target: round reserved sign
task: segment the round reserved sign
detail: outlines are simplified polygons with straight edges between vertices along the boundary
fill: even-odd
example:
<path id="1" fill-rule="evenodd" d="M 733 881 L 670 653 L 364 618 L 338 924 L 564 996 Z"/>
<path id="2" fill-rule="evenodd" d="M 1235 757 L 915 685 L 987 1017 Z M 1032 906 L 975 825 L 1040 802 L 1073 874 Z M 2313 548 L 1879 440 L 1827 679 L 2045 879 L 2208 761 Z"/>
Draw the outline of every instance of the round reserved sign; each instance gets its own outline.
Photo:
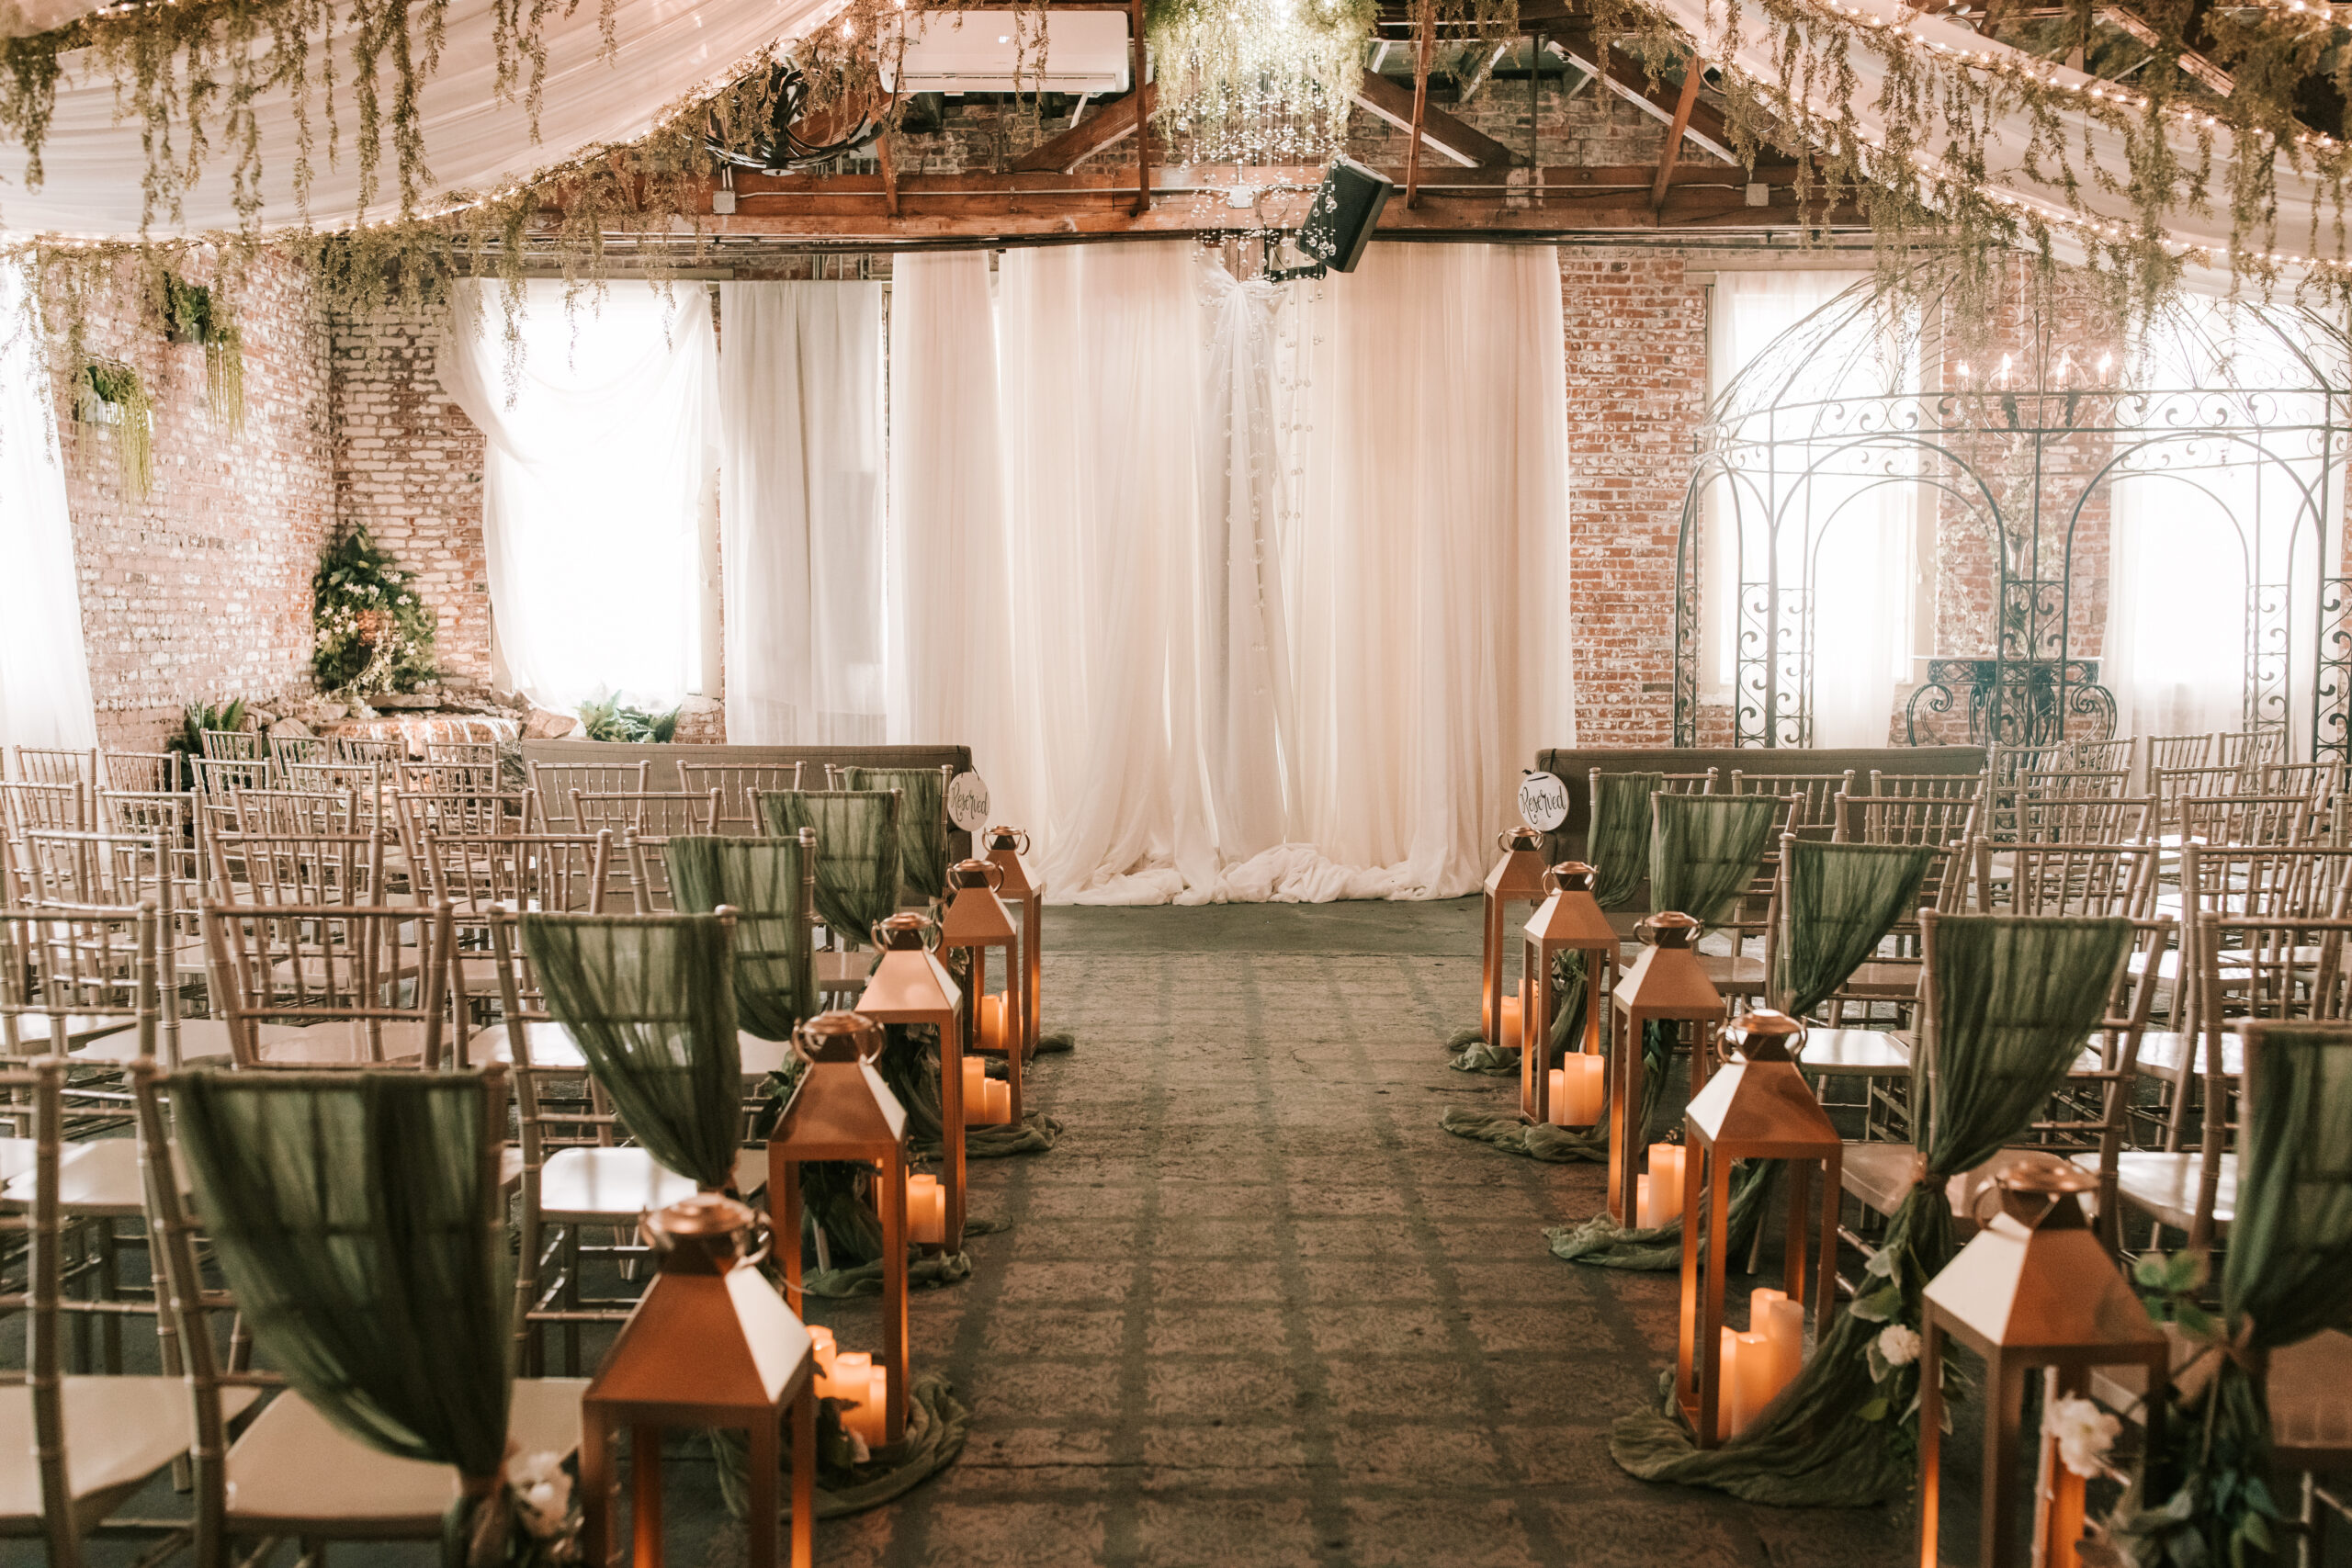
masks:
<path id="1" fill-rule="evenodd" d="M 1568 798 L 1563 782 L 1555 775 L 1541 772 L 1529 772 L 1524 776 L 1518 792 L 1518 808 L 1529 827 L 1547 832 L 1558 829 L 1568 814 Z"/>
<path id="2" fill-rule="evenodd" d="M 977 772 L 967 771 L 954 776 L 947 786 L 946 796 L 947 810 L 952 822 L 957 829 L 969 832 L 979 832 L 986 825 L 989 804 L 989 789 Z"/>

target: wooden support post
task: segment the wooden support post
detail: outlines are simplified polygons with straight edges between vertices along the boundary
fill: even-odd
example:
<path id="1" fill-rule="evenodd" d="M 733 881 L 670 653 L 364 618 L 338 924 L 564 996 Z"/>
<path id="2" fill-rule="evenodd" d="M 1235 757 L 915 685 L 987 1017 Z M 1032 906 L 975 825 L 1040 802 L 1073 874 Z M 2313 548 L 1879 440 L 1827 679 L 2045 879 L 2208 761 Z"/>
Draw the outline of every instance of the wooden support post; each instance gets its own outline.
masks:
<path id="1" fill-rule="evenodd" d="M 1143 0 L 1130 0 L 1132 96 L 1138 108 L 1135 128 L 1138 162 L 1137 192 L 1134 213 L 1139 217 L 1152 209 L 1152 158 L 1145 96 L 1146 73 L 1145 14 Z"/>
<path id="2" fill-rule="evenodd" d="M 1651 208 L 1654 212 L 1662 210 L 1695 104 L 1702 73 L 1695 52 L 1687 60 L 1684 77 L 1672 120 L 1669 126 L 1651 192 Z"/>
<path id="3" fill-rule="evenodd" d="M 1413 104 L 1408 158 L 1406 208 L 1409 210 L 1417 206 L 1419 197 L 1419 178 L 1430 54 L 1433 21 L 1424 17 L 1418 31 Z"/>

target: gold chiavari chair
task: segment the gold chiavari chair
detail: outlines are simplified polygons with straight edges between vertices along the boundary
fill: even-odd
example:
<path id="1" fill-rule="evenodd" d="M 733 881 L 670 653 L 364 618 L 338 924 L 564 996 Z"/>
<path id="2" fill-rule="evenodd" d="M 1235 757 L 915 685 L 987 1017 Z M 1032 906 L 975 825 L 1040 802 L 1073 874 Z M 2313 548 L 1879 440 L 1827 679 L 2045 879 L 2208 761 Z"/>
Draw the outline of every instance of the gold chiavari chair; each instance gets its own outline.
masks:
<path id="1" fill-rule="evenodd" d="M 330 738 L 330 760 L 347 763 L 372 764 L 389 770 L 406 761 L 408 754 L 405 742 L 398 738 L 338 735 Z"/>
<path id="2" fill-rule="evenodd" d="M 330 759 L 331 742 L 321 736 L 270 736 L 268 748 L 269 759 L 277 776 L 282 780 L 285 769 L 290 764 L 322 762 Z"/>
<path id="3" fill-rule="evenodd" d="M 2258 777 L 2261 768 L 2285 761 L 2285 733 L 2283 729 L 2260 729 L 2249 731 L 2225 731 L 2216 733 L 2209 757 L 2211 763 L 2239 770 L 2250 778 Z"/>
<path id="4" fill-rule="evenodd" d="M 99 776 L 97 750 L 18 747 L 10 748 L 13 761 L 9 776 L 14 780 L 31 783 L 94 786 Z"/>
<path id="5" fill-rule="evenodd" d="M 669 883 L 660 849 L 673 836 L 712 833 L 720 806 L 720 791 L 715 787 L 700 792 L 646 792 L 595 795 L 575 790 L 571 796 L 572 818 L 579 832 L 613 831 L 621 839 L 636 913 L 651 914 L 670 908 Z"/>
<path id="6" fill-rule="evenodd" d="M 100 790 L 146 795 L 178 791 L 185 781 L 179 752 L 130 752 L 107 750 L 101 753 L 97 783 Z"/>
<path id="7" fill-rule="evenodd" d="M 272 781 L 267 762 L 263 761 L 204 758 L 190 758 L 197 793 L 208 799 L 225 801 L 232 792 L 238 789 L 257 790 L 269 788 Z"/>
<path id="8" fill-rule="evenodd" d="M 34 830 L 85 830 L 91 824 L 90 791 L 79 783 L 48 784 L 21 781 L 0 782 L 0 818 L 10 837 Z"/>
<path id="9" fill-rule="evenodd" d="M 497 746 L 494 742 L 458 739 L 427 739 L 424 743 L 424 760 L 429 764 L 459 766 L 470 768 L 495 768 L 499 761 Z"/>
<path id="10" fill-rule="evenodd" d="M 452 912 L 446 907 L 375 906 L 352 904 L 242 905 L 207 903 L 204 913 L 214 974 L 213 984 L 238 1066 L 341 1067 L 393 1065 L 435 1069 L 445 1066 Z"/>
<path id="11" fill-rule="evenodd" d="M 2069 771 L 2132 773 L 2137 766 L 2139 743 L 2138 737 L 2125 737 L 2100 741 L 2080 741 L 2068 743 L 2065 749 L 2065 766 Z"/>
<path id="12" fill-rule="evenodd" d="M 2188 796 L 2179 801 L 2181 834 L 2184 842 L 2222 845 L 2292 845 L 2313 840 L 2318 826 L 2311 799 L 2302 794 Z"/>
<path id="13" fill-rule="evenodd" d="M 389 902 L 385 885 L 384 843 L 381 834 L 318 835 L 216 833 L 208 834 L 208 903 L 246 903 L 278 908 L 367 906 Z"/>
<path id="14" fill-rule="evenodd" d="M 2145 738 L 2148 765 L 2151 771 L 2198 768 L 2211 765 L 2215 748 L 2215 735 L 2209 733 L 2189 735 L 2151 736 Z"/>
<path id="15" fill-rule="evenodd" d="M 2028 916 L 2146 919 L 2155 913 L 2159 850 L 2145 843 L 2041 842 L 1998 846 L 1981 837 L 1971 844 L 1976 869 L 1973 910 L 1980 913 Z"/>
<path id="16" fill-rule="evenodd" d="M 266 738 L 254 731 L 206 729 L 199 732 L 203 756 L 205 760 L 254 762 L 266 761 L 267 754 Z"/>
<path id="17" fill-rule="evenodd" d="M 630 763 L 548 763 L 532 760 L 526 764 L 529 789 L 537 800 L 541 818 L 553 830 L 574 831 L 577 824 L 571 815 L 571 795 L 575 793 L 601 795 L 641 794 L 650 790 L 650 762 L 643 761 Z"/>
<path id="18" fill-rule="evenodd" d="M 499 767 L 496 763 L 445 762 L 426 761 L 399 763 L 399 790 L 405 795 L 497 795 L 503 792 Z"/>
<path id="19" fill-rule="evenodd" d="M 424 792 L 403 790 L 394 795 L 394 818 L 402 852 L 413 855 L 425 834 L 471 836 L 542 830 L 534 797 L 527 793 Z"/>
<path id="20" fill-rule="evenodd" d="M 1730 773 L 1727 793 L 1734 795 L 1765 794 L 1799 796 L 1793 829 L 1800 839 L 1833 839 L 1836 823 L 1835 801 L 1840 795 L 1852 793 L 1857 772 L 1850 770 L 1834 773 L 1751 773 L 1736 769 Z"/>
<path id="21" fill-rule="evenodd" d="M 677 765 L 683 788 L 688 795 L 715 791 L 718 797 L 714 830 L 723 835 L 752 837 L 761 836 L 765 829 L 756 797 L 761 794 L 800 789 L 805 765 L 797 761 L 786 764 L 698 763 L 681 761 Z"/>
<path id="22" fill-rule="evenodd" d="M 226 820 L 216 815 L 211 824 L 216 829 L 245 834 L 308 836 L 348 836 L 373 831 L 372 813 L 364 808 L 356 790 L 305 791 L 274 790 L 234 790 L 228 800 Z"/>

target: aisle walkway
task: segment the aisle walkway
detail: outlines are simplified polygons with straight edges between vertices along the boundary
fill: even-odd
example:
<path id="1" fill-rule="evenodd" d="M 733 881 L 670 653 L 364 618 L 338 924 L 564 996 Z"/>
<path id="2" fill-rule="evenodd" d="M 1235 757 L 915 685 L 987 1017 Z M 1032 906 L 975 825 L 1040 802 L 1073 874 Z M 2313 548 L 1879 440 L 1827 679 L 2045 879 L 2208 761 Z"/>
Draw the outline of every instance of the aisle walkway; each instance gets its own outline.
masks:
<path id="1" fill-rule="evenodd" d="M 1599 1204 L 1600 1168 L 1536 1167 L 1453 1138 L 1435 1126 L 1446 1105 L 1504 1098 L 1502 1083 L 1446 1071 L 1439 1041 L 1474 1008 L 1477 915 L 1470 903 L 1056 912 L 1047 944 L 1047 1016 L 1079 1035 L 1078 1054 L 1039 1063 L 1037 1100 L 1070 1127 L 1051 1155 L 975 1165 L 973 1209 L 1012 1228 L 974 1240 L 971 1282 L 914 1299 L 914 1344 L 944 1366 L 976 1414 L 963 1462 L 891 1510 L 822 1527 L 820 1562 L 846 1564 L 1468 1564 L 1884 1565 L 1902 1555 L 1903 1530 L 1889 1514 L 1791 1513 L 1631 1482 L 1608 1461 L 1603 1436 L 1611 1417 L 1648 1397 L 1672 1341 L 1672 1278 L 1573 1268 L 1547 1257 L 1540 1230 Z"/>

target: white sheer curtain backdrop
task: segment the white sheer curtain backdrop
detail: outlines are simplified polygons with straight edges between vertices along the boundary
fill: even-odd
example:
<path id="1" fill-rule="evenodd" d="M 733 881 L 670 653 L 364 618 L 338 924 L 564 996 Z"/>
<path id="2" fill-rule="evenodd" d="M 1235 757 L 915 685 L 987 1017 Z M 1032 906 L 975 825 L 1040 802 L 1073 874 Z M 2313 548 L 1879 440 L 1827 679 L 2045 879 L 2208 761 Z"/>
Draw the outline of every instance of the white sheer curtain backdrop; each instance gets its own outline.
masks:
<path id="1" fill-rule="evenodd" d="M 1702 540 L 1702 675 L 1710 700 L 1736 700 L 1734 684 L 1740 572 L 1761 580 L 1765 506 L 1781 511 L 1780 581 L 1793 586 L 1810 574 L 1814 588 L 1811 710 L 1814 745 L 1836 749 L 1888 744 L 1895 685 L 1908 671 L 1917 485 L 1905 479 L 1885 482 L 1890 465 L 1907 474 L 1917 467 L 1896 448 L 1848 446 L 1852 413 L 1794 406 L 1773 419 L 1781 472 L 1754 475 L 1736 513 L 1724 480 L 1709 487 Z M 1711 325 L 1711 374 L 1717 395 L 1772 342 L 1870 274 L 1848 271 L 1718 274 Z M 1905 335 L 1889 334 L 1884 355 L 1871 363 L 1801 367 L 1780 400 L 1793 406 L 1917 389 L 1918 373 Z M 1745 437 L 1760 442 L 1769 435 L 1758 419 Z M 1746 550 L 1736 548 L 1736 524 L 1746 527 Z"/>
<path id="2" fill-rule="evenodd" d="M 877 614 L 884 585 L 883 287 L 877 282 L 721 283 L 718 399 L 727 734 L 737 744 L 874 744 L 885 739 L 884 628 Z"/>
<path id="3" fill-rule="evenodd" d="M 976 756 L 1007 819 L 1034 829 L 1054 897 L 1095 903 L 1453 896 L 1476 887 L 1534 748 L 1574 740 L 1567 643 L 1565 372 L 1557 262 L 1548 248 L 1381 247 L 1357 273 L 1312 288 L 1238 282 L 1186 246 L 1114 245 L 1013 251 L 1002 258 L 991 334 L 977 266 L 943 257 L 898 275 L 893 301 L 894 554 L 937 555 L 947 514 L 983 534 L 1001 518 L 1012 607 L 1001 626 L 967 607 L 1001 558 L 992 547 L 901 574 L 893 592 L 893 649 L 910 673 L 909 713 L 972 727 Z M 944 367 L 976 366 L 993 348 L 1000 399 L 991 410 L 974 371 L 959 388 L 929 385 Z M 1008 656 L 1017 709 L 998 715 L 985 692 Z M 1002 502 L 987 504 L 989 422 L 1001 432 Z M 942 647 L 940 627 L 959 628 L 918 680 L 916 649 Z"/>
<path id="4" fill-rule="evenodd" d="M 26 271 L 20 259 L 0 256 L 0 560 L 7 564 L 0 572 L 0 746 L 92 748 L 97 741 L 63 473 L 37 314 L 25 309 Z"/>
<path id="5" fill-rule="evenodd" d="M 700 683 L 700 536 L 715 492 L 717 368 L 707 289 L 616 281 L 600 292 L 583 288 L 568 311 L 562 282 L 528 280 L 520 328 L 526 357 L 510 398 L 501 282 L 469 278 L 455 285 L 452 319 L 437 357 L 443 385 L 489 437 L 483 526 L 496 643 L 511 680 L 537 704 L 567 712 L 605 688 L 640 703 L 673 705 Z"/>

